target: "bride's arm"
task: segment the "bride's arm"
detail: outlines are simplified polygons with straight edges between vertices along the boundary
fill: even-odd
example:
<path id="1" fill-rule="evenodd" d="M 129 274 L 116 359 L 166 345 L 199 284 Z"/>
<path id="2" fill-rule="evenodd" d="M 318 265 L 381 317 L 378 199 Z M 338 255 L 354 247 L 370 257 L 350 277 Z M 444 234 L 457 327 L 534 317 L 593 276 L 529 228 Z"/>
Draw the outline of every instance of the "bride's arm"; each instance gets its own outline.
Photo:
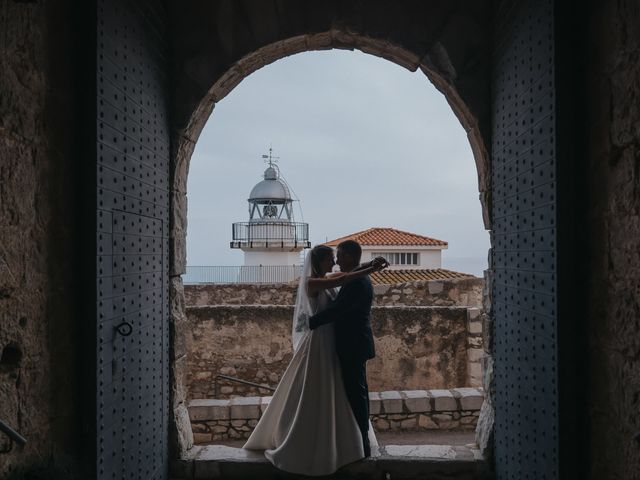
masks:
<path id="1" fill-rule="evenodd" d="M 356 278 L 362 277 L 380 269 L 382 267 L 373 265 L 346 273 L 339 272 L 328 276 L 319 278 L 315 277 L 310 277 L 308 280 L 307 287 L 309 295 L 313 296 L 321 290 L 324 290 L 341 286 L 350 281 Z"/>

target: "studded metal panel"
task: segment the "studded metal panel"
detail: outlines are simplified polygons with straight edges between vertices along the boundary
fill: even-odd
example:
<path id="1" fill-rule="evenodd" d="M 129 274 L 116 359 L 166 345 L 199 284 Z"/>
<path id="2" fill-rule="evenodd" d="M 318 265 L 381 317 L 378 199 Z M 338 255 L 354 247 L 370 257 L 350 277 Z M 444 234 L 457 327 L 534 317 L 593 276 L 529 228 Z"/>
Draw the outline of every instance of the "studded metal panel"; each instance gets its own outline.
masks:
<path id="1" fill-rule="evenodd" d="M 101 479 L 166 479 L 168 475 L 167 429 L 168 415 L 168 287 L 169 157 L 168 98 L 165 21 L 166 16 L 161 3 L 154 0 L 99 0 L 97 6 L 97 187 L 97 299 L 98 303 L 97 344 L 97 447 L 96 478 Z"/>
<path id="2" fill-rule="evenodd" d="M 497 11 L 493 82 L 493 136 L 492 155 L 494 262 L 493 290 L 495 365 L 495 458 L 497 479 L 558 479 L 557 329 L 556 226 L 555 87 L 554 74 L 553 0 L 523 0 L 516 2 L 505 2 Z"/>

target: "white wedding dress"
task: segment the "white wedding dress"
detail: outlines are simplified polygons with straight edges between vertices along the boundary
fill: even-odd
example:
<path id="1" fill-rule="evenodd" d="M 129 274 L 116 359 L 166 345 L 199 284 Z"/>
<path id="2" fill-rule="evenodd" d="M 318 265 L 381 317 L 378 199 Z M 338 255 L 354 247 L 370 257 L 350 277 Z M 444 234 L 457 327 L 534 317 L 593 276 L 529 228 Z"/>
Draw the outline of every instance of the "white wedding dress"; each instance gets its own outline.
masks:
<path id="1" fill-rule="evenodd" d="M 326 324 L 312 331 L 306 330 L 296 344 L 296 350 L 266 410 L 243 448 L 254 450 L 265 450 L 264 455 L 279 469 L 292 473 L 317 476 L 331 474 L 342 466 L 363 458 L 364 454 L 361 435 L 344 388 L 339 361 L 335 349 L 333 324 Z M 335 292 L 321 291 L 316 299 L 308 298 L 312 313 L 324 309 Z M 378 444 L 370 424 L 369 437 L 372 448 Z"/>

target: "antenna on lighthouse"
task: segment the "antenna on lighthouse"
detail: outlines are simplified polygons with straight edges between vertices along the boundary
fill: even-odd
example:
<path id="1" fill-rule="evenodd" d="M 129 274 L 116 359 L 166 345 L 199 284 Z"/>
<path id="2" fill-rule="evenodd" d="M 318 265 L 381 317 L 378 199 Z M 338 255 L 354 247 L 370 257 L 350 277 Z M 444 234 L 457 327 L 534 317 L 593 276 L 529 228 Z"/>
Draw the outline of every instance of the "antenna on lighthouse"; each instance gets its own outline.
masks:
<path id="1" fill-rule="evenodd" d="M 262 156 L 263 159 L 265 159 L 265 163 L 269 163 L 269 166 L 274 167 L 277 163 L 280 158 L 281 157 L 274 156 L 273 153 L 272 146 L 270 146 L 268 155 L 264 154 Z"/>

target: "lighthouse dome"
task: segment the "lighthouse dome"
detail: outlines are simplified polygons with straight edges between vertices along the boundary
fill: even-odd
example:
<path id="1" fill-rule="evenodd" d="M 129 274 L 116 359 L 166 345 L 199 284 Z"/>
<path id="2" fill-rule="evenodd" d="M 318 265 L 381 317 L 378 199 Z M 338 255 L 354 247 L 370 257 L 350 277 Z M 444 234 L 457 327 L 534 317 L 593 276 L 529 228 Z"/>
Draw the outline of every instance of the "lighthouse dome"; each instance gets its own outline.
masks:
<path id="1" fill-rule="evenodd" d="M 291 196 L 289 190 L 284 182 L 280 180 L 277 170 L 273 166 L 269 166 L 264 173 L 264 179 L 255 185 L 251 191 L 249 197 L 249 201 L 259 201 L 263 200 L 278 201 L 291 201 Z"/>

